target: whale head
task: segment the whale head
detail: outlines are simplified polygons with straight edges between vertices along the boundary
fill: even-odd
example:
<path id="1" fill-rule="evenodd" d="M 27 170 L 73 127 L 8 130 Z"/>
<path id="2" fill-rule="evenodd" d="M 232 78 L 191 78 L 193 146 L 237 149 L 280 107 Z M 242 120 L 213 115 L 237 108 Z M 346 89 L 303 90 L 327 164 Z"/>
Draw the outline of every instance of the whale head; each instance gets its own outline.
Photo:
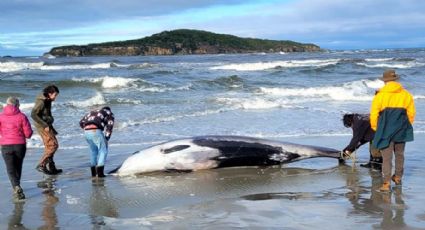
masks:
<path id="1" fill-rule="evenodd" d="M 144 173 L 158 171 L 165 171 L 169 170 L 182 171 L 188 171 L 212 168 L 217 167 L 217 162 L 211 159 L 216 157 L 221 153 L 216 149 L 197 145 L 192 142 L 192 139 L 184 139 L 164 143 L 150 147 L 146 149 L 136 152 L 131 156 L 125 160 L 119 168 L 113 172 L 120 176 Z"/>

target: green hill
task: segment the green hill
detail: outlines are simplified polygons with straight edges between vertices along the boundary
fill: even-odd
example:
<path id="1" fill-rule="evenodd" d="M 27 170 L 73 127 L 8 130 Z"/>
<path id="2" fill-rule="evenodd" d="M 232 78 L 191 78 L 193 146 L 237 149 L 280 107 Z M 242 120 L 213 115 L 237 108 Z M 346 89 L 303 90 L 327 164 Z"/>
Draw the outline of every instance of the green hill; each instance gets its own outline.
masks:
<path id="1" fill-rule="evenodd" d="M 50 54 L 56 56 L 88 56 L 111 55 L 124 55 L 128 56 L 139 55 L 163 55 L 198 54 L 244 53 L 267 52 L 305 52 L 320 51 L 320 47 L 313 44 L 305 44 L 292 41 L 287 41 L 269 40 L 250 38 L 243 38 L 231 35 L 223 34 L 218 34 L 210 32 L 197 30 L 179 29 L 181 30 L 166 31 L 144 38 L 133 40 L 109 42 L 85 45 L 77 46 L 78 45 L 56 47 L 51 49 Z"/>

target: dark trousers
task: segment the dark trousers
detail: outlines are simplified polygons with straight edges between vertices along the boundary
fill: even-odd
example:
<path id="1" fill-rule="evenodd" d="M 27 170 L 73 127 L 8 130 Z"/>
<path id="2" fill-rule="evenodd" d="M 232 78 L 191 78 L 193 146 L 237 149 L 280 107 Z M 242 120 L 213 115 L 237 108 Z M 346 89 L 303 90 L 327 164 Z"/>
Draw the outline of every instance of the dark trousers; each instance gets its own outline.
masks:
<path id="1" fill-rule="evenodd" d="M 9 179 L 13 187 L 21 185 L 20 184 L 20 180 L 21 178 L 23 161 L 26 153 L 26 144 L 18 144 L 14 145 L 3 145 L 1 148 L 2 155 L 5 163 Z"/>

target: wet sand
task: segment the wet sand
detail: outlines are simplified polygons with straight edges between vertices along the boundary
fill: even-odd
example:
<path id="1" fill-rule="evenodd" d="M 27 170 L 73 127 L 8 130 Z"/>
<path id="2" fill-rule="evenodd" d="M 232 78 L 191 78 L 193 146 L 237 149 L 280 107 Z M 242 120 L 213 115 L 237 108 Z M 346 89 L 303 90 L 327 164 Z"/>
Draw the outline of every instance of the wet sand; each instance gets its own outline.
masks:
<path id="1" fill-rule="evenodd" d="M 405 174 L 402 187 L 393 187 L 392 193 L 382 193 L 377 191 L 381 183 L 381 177 L 379 172 L 359 167 L 359 163 L 368 160 L 367 146 L 362 147 L 357 153 L 358 161 L 354 165 L 350 160 L 344 165 L 338 165 L 335 159 L 316 158 L 276 167 L 254 168 L 231 168 L 199 171 L 191 173 L 157 173 L 121 178 L 110 176 L 104 179 L 92 180 L 90 176 L 87 149 L 71 150 L 60 150 L 56 156 L 57 165 L 64 169 L 64 174 L 57 176 L 44 176 L 34 169 L 42 149 L 29 149 L 24 165 L 22 184 L 27 198 L 25 202 L 16 204 L 11 201 L 11 188 L 2 162 L 0 170 L 1 185 L 0 214 L 0 229 L 51 229 L 56 227 L 64 229 L 199 229 L 236 228 L 301 229 L 365 229 L 384 228 L 425 229 L 425 198 L 422 194 L 425 190 L 425 173 L 423 151 L 425 149 L 424 134 L 415 134 L 416 141 L 407 143 L 405 167 Z M 348 142 L 350 136 L 328 136 L 326 137 L 297 137 L 284 139 L 291 142 L 341 148 Z M 108 171 L 117 166 L 130 154 L 141 146 L 112 146 L 107 166 Z"/>

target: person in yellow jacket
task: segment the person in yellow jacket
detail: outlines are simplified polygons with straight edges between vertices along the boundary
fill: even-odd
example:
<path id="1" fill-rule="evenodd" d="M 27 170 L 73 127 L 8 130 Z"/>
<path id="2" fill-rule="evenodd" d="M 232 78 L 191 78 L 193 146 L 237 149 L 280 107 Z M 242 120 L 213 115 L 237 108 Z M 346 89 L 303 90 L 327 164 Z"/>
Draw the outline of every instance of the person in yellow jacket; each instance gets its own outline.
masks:
<path id="1" fill-rule="evenodd" d="M 385 71 L 380 79 L 385 82 L 385 86 L 379 90 L 373 99 L 370 114 L 370 121 L 371 127 L 375 132 L 373 143 L 374 147 L 381 150 L 383 160 L 382 167 L 383 183 L 380 189 L 382 191 L 390 191 L 391 184 L 391 180 L 397 185 L 401 185 L 401 181 L 404 169 L 404 156 L 405 142 L 413 141 L 413 124 L 416 112 L 414 104 L 413 96 L 397 81 L 400 77 L 396 74 L 395 70 L 390 69 Z M 395 173 L 391 177 L 392 171 L 392 164 L 393 152 L 395 156 Z"/>

